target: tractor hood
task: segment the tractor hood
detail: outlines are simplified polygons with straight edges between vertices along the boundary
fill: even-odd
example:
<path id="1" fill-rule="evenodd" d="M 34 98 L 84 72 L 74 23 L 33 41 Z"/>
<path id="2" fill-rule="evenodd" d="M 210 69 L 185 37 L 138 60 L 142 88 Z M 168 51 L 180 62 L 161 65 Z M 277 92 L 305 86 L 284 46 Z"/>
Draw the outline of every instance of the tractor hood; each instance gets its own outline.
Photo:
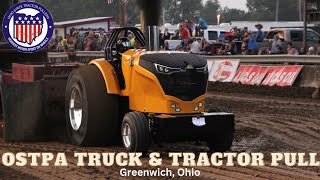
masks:
<path id="1" fill-rule="evenodd" d="M 157 53 L 152 53 L 141 55 L 140 59 L 140 63 L 144 64 L 143 60 L 144 61 L 145 61 L 165 66 L 172 68 L 180 68 L 185 69 L 188 67 L 187 66 L 191 65 L 195 68 L 202 68 L 206 66 L 207 62 L 204 58 L 194 54 L 186 53 L 176 53 L 168 52 L 170 53 L 162 52 L 164 53 L 161 52 Z"/>
<path id="2" fill-rule="evenodd" d="M 208 80 L 208 72 L 207 61 L 202 57 L 198 56 L 194 54 L 187 53 L 169 52 L 148 52 L 140 56 L 139 65 L 155 75 L 160 83 L 165 94 L 171 96 L 178 98 L 184 101 L 191 101 L 205 94 Z"/>

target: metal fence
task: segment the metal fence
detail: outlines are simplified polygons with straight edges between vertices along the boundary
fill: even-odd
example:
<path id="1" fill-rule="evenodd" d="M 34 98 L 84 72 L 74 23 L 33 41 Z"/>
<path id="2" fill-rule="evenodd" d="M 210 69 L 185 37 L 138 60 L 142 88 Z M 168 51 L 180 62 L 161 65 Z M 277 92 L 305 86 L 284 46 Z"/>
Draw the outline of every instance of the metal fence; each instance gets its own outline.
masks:
<path id="1" fill-rule="evenodd" d="M 242 55 L 238 55 L 230 56 L 232 55 L 228 56 L 202 56 L 205 57 L 208 61 L 219 60 L 240 60 L 241 63 L 268 64 L 320 64 L 320 56 L 312 55 L 245 55 L 247 56 Z M 104 58 L 105 56 L 104 52 L 102 51 L 77 51 L 76 54 L 77 60 L 81 62 L 88 62 L 91 60 L 99 58 Z M 48 55 L 50 62 L 59 62 L 68 61 L 69 57 L 68 53 L 55 53 L 57 52 L 51 53 L 51 51 Z"/>

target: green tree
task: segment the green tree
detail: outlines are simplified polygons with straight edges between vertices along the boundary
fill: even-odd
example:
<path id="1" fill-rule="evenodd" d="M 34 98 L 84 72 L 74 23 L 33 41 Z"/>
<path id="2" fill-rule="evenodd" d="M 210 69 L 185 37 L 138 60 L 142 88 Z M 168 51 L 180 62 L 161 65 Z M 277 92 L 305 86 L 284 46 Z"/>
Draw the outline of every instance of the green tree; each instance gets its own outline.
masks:
<path id="1" fill-rule="evenodd" d="M 275 21 L 276 13 L 276 1 L 278 0 L 247 0 L 247 8 L 248 6 L 250 16 L 250 20 L 267 21 Z M 299 0 L 279 0 L 279 21 L 298 21 L 299 19 Z"/>
<path id="2" fill-rule="evenodd" d="M 202 0 L 163 0 L 163 6 L 165 14 L 165 21 L 172 24 L 177 24 L 182 19 L 192 19 L 196 11 L 201 11 L 202 7 Z"/>
<path id="3" fill-rule="evenodd" d="M 230 23 L 232 21 L 240 21 L 247 20 L 249 15 L 245 11 L 238 9 L 231 8 L 231 9 L 226 7 L 225 8 L 221 10 L 220 15 L 221 13 L 221 22 L 224 23 Z"/>
<path id="4" fill-rule="evenodd" d="M 56 22 L 70 20 L 85 18 L 95 17 L 114 16 L 117 22 L 119 19 L 119 0 L 114 0 L 113 4 L 108 4 L 106 0 L 96 0 L 92 1 L 84 0 L 68 0 L 70 1 L 62 0 L 36 0 L 45 6 L 49 9 L 53 16 Z M 139 11 L 137 5 L 131 0 L 127 5 L 127 13 L 128 19 L 133 25 L 139 21 Z"/>
<path id="5" fill-rule="evenodd" d="M 217 16 L 219 12 L 218 12 L 221 7 L 219 1 L 217 0 L 208 0 L 203 7 L 200 12 L 200 16 L 209 24 L 214 25 L 212 24 L 217 24 Z"/>

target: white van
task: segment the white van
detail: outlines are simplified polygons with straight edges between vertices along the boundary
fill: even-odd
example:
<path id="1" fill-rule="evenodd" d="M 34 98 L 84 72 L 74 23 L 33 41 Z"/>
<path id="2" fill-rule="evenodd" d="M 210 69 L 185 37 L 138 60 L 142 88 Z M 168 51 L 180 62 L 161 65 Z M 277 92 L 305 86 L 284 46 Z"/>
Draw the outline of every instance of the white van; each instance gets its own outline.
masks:
<path id="1" fill-rule="evenodd" d="M 204 38 L 207 42 L 214 43 L 215 43 L 218 38 L 219 40 L 220 35 L 222 35 L 226 33 L 227 31 L 228 33 L 228 31 L 221 29 L 206 29 L 208 30 L 204 30 Z"/>
<path id="2" fill-rule="evenodd" d="M 206 29 L 208 30 L 204 30 L 204 34 L 203 38 L 208 42 L 211 44 L 216 43 L 216 40 L 219 39 L 220 35 L 222 35 L 228 32 L 228 31 L 221 29 Z M 171 50 L 175 50 L 177 46 L 181 44 L 181 40 L 167 40 L 167 41 L 169 44 L 169 49 Z"/>

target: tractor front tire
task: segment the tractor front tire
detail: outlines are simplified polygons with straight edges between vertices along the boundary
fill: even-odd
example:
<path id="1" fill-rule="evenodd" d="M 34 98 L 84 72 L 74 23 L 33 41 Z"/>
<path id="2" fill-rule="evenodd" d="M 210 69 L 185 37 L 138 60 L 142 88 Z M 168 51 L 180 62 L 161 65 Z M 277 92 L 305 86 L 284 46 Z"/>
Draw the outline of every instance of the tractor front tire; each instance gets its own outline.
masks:
<path id="1" fill-rule="evenodd" d="M 129 112 L 124 116 L 122 124 L 122 129 L 121 127 L 123 145 L 128 152 L 138 152 L 147 153 L 150 141 L 150 136 L 148 122 L 144 114 L 143 114 L 139 112 Z"/>
<path id="2" fill-rule="evenodd" d="M 234 137 L 234 133 L 232 132 L 221 132 L 219 133 L 213 132 L 207 135 L 207 144 L 211 152 L 225 152 L 230 150 L 233 142 Z M 228 108 L 222 107 L 217 107 L 208 111 L 211 113 L 214 112 L 220 112 L 231 113 L 231 112 Z"/>
<path id="3" fill-rule="evenodd" d="M 69 77 L 66 89 L 65 107 L 67 132 L 69 139 L 74 145 L 81 146 L 105 146 L 114 144 L 116 140 L 120 139 L 120 133 L 119 129 L 120 125 L 119 116 L 119 99 L 118 95 L 112 95 L 107 93 L 106 85 L 103 77 L 98 67 L 91 65 L 86 65 L 72 71 Z"/>

